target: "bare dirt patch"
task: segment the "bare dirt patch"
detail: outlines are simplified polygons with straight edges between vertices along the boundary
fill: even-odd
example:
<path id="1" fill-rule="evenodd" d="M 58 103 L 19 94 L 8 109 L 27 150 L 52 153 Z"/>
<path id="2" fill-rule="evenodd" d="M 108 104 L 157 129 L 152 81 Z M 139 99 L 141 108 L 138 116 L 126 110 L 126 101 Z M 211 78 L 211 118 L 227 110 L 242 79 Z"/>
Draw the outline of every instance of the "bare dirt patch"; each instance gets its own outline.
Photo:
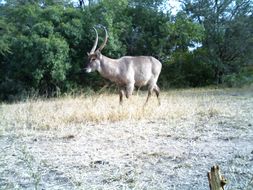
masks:
<path id="1" fill-rule="evenodd" d="M 102 95 L 78 97 L 69 97 L 51 100 L 30 100 L 26 102 L 13 104 L 1 104 L 0 109 L 0 189 L 196 189 L 200 190 L 208 189 L 207 173 L 214 164 L 220 165 L 222 172 L 229 181 L 226 189 L 253 189 L 253 95 L 250 89 L 229 90 L 209 89 L 202 89 L 194 90 L 178 90 L 162 94 L 162 104 L 159 108 L 154 97 L 145 108 L 141 107 L 145 101 L 145 95 L 134 96 L 121 107 L 118 106 L 118 95 Z"/>

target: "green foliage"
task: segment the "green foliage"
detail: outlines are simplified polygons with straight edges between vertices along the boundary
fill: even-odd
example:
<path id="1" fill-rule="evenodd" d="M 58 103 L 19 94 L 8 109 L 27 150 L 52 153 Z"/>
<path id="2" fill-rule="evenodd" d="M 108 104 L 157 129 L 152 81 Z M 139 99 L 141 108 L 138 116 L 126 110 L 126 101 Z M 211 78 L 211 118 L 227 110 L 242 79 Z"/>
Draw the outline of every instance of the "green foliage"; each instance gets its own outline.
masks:
<path id="1" fill-rule="evenodd" d="M 9 65 L 6 66 L 6 76 L 8 80 L 13 81 L 18 81 L 23 86 L 24 90 L 29 90 L 32 86 L 32 88 L 37 89 L 42 92 L 50 92 L 60 85 L 66 78 L 66 73 L 70 66 L 68 60 L 68 50 L 69 52 L 68 44 L 62 39 L 54 36 L 50 36 L 50 38 L 39 37 L 38 35 L 34 35 L 30 37 L 22 36 L 17 39 L 13 40 L 13 45 L 16 49 L 11 53 L 17 55 L 12 57 Z"/>
<path id="2" fill-rule="evenodd" d="M 184 12 L 179 12 L 174 19 L 174 21 L 172 25 L 171 23 L 170 41 L 174 43 L 175 51 L 186 52 L 187 52 L 188 48 L 194 48 L 196 43 L 201 43 L 204 37 L 204 30 L 203 26 L 197 23 L 191 21 Z"/>
<path id="3" fill-rule="evenodd" d="M 0 18 L 0 37 L 1 35 L 0 42 L 0 55 L 4 55 L 8 53 L 10 53 L 10 40 L 9 36 L 10 32 L 10 27 L 6 22 L 4 19 Z"/>
<path id="4" fill-rule="evenodd" d="M 162 85 L 166 88 L 171 87 L 184 87 L 182 86 L 193 87 L 202 86 L 211 84 L 214 79 L 214 72 L 211 66 L 205 58 L 205 52 L 201 51 L 202 50 L 198 50 L 194 52 L 185 52 L 187 53 L 178 52 L 173 54 L 173 59 L 172 59 L 167 63 L 163 69 L 161 76 L 161 77 L 163 81 Z"/>
<path id="5" fill-rule="evenodd" d="M 44 11 L 36 5 L 29 5 L 27 6 L 23 6 L 12 8 L 12 13 L 8 8 L 5 14 L 10 15 L 10 20 L 16 24 L 15 30 L 10 34 L 11 38 L 9 48 L 9 53 L 2 58 L 3 61 L 1 67 L 4 74 L 1 78 L 1 82 L 0 86 L 2 99 L 7 95 L 16 95 L 31 91 L 37 91 L 42 94 L 50 94 L 59 88 L 64 87 L 64 83 L 68 71 L 70 67 L 69 56 L 69 46 L 65 39 L 60 34 L 56 32 L 56 27 L 54 26 L 52 21 L 43 20 L 44 18 L 40 14 Z M 14 17 L 14 13 L 19 15 L 19 17 L 12 20 Z"/>
<path id="6" fill-rule="evenodd" d="M 224 81 L 223 81 L 225 86 L 232 87 L 240 87 L 247 86 L 253 83 L 253 68 L 244 68 L 238 73 L 234 73 L 224 76 Z"/>
<path id="7" fill-rule="evenodd" d="M 53 35 L 54 31 L 54 28 L 52 23 L 47 21 L 42 21 L 44 22 L 36 23 L 36 24 L 32 26 L 31 32 L 32 34 L 34 33 L 42 37 L 46 37 L 44 38 L 51 36 L 49 35 Z"/>
<path id="8" fill-rule="evenodd" d="M 161 57 L 163 53 L 168 54 L 163 51 L 169 49 L 168 38 L 168 32 L 167 34 L 169 24 L 168 21 L 169 17 L 161 12 L 158 12 L 152 9 L 147 9 L 144 7 L 133 8 L 129 9 L 128 13 L 132 21 L 132 26 L 129 31 L 128 35 L 126 37 L 126 41 L 128 45 L 128 52 L 132 55 L 139 55 L 143 54 L 148 55 L 152 55 L 157 57 Z"/>
<path id="9" fill-rule="evenodd" d="M 253 35 L 252 18 L 252 13 L 253 1 L 243 0 L 238 1 L 234 0 L 229 0 L 223 1 L 219 0 L 215 1 L 203 0 L 202 1 L 196 0 L 184 0 L 184 10 L 192 19 L 200 24 L 204 26 L 204 37 L 202 41 L 203 47 L 208 53 L 210 62 L 209 63 L 213 68 L 215 72 L 215 79 L 217 83 L 222 83 L 223 79 L 223 76 L 239 72 L 242 67 L 246 64 L 253 64 L 248 61 L 251 59 L 253 52 L 252 39 Z"/>

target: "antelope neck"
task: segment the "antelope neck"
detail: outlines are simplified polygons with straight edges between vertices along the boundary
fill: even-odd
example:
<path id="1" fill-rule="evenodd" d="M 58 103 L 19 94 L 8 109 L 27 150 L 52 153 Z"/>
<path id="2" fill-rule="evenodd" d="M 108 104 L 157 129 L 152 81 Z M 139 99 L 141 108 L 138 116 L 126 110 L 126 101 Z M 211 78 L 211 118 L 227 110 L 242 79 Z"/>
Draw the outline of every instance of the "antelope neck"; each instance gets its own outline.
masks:
<path id="1" fill-rule="evenodd" d="M 103 55 L 101 55 L 100 69 L 98 71 L 102 76 L 111 80 L 115 80 L 112 78 L 116 78 L 119 72 L 117 64 L 117 61 L 113 59 L 107 57 Z"/>

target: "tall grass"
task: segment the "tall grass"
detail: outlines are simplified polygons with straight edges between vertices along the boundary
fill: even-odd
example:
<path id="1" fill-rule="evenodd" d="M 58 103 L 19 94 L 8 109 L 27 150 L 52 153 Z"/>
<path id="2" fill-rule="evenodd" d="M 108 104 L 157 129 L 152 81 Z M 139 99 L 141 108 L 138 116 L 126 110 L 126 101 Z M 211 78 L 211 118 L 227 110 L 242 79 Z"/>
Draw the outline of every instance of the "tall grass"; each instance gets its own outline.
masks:
<path id="1" fill-rule="evenodd" d="M 196 115 L 202 117 L 212 117 L 216 115 L 232 116 L 237 114 L 236 110 L 232 109 L 233 99 L 240 98 L 235 96 L 226 96 L 226 93 L 240 93 L 235 91 L 235 92 L 213 89 L 191 89 L 187 90 L 174 90 L 161 93 L 161 106 L 159 106 L 155 96 L 152 96 L 148 104 L 144 105 L 146 98 L 146 93 L 140 91 L 139 95 L 134 95 L 129 99 L 125 99 L 123 105 L 119 106 L 119 99 L 117 94 L 109 94 L 107 93 L 95 95 L 81 95 L 77 97 L 73 96 L 69 96 L 53 99 L 30 99 L 26 101 L 13 104 L 2 104 L 0 110 L 1 114 L 0 119 L 1 119 L 0 124 L 4 126 L 42 130 L 65 127 L 72 124 L 103 123 L 107 122 L 126 121 L 151 120 L 166 120 L 189 119 Z"/>

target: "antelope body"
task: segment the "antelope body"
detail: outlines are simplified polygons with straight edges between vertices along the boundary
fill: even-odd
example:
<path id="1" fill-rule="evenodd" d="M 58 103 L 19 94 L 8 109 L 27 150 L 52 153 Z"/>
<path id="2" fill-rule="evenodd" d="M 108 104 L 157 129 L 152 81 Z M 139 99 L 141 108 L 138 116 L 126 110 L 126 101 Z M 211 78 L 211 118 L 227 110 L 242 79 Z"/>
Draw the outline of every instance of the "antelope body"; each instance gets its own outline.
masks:
<path id="1" fill-rule="evenodd" d="M 88 54 L 89 62 L 86 68 L 86 72 L 98 71 L 103 77 L 108 79 L 117 84 L 119 88 L 120 103 L 124 102 L 123 101 L 124 94 L 127 98 L 131 96 L 133 92 L 135 86 L 140 87 L 148 85 L 148 96 L 145 103 L 147 103 L 153 91 L 155 91 L 159 103 L 160 105 L 159 94 L 160 91 L 157 85 L 157 81 L 161 71 L 162 65 L 158 60 L 153 57 L 149 56 L 125 56 L 118 59 L 112 59 L 101 54 L 102 50 L 106 44 L 108 37 L 107 31 L 104 27 L 106 36 L 104 41 L 102 45 L 96 50 L 97 45 L 98 41 L 98 35 L 96 29 L 94 28 L 96 35 L 96 39 L 92 49 Z"/>

